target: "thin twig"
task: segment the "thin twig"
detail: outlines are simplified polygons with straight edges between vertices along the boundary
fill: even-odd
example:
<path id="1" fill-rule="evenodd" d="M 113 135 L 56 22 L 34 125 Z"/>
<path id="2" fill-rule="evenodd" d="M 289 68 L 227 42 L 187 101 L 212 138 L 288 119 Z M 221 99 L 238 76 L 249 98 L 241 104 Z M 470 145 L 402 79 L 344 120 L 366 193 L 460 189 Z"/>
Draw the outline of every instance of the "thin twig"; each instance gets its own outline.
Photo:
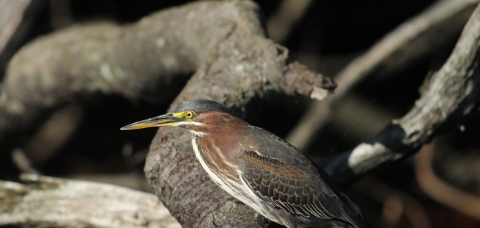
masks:
<path id="1" fill-rule="evenodd" d="M 40 174 L 40 172 L 35 169 L 32 165 L 31 161 L 30 160 L 21 148 L 16 148 L 12 153 L 12 160 L 19 170 L 22 172 L 34 174 Z"/>
<path id="2" fill-rule="evenodd" d="M 267 26 L 271 39 L 281 44 L 286 38 L 297 21 L 301 19 L 301 18 L 312 1 L 310 0 L 283 0 L 277 11 L 271 17 L 267 22 Z"/>

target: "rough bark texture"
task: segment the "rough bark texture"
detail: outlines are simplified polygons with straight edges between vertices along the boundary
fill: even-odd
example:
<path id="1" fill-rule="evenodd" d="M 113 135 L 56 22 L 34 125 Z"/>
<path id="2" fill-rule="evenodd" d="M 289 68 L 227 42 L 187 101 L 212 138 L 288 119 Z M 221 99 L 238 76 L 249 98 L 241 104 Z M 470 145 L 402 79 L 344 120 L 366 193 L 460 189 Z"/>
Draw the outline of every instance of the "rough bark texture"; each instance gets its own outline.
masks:
<path id="1" fill-rule="evenodd" d="M 480 42 L 480 6 L 477 7 L 464 29 L 450 57 L 440 69 L 425 81 L 421 91 L 421 97 L 415 102 L 415 106 L 403 117 L 397 120 L 393 120 L 387 127 L 371 140 L 361 144 L 352 150 L 330 159 L 325 164 L 325 170 L 342 185 L 348 185 L 369 171 L 409 156 L 416 152 L 422 145 L 431 140 L 433 136 L 453 127 L 460 127 L 468 118 L 479 113 L 480 97 L 480 83 L 479 78 L 480 72 L 478 68 Z"/>
<path id="2" fill-rule="evenodd" d="M 199 7 L 193 12 L 203 15 L 212 15 L 211 19 L 205 16 L 198 20 L 199 26 L 206 30 L 214 26 L 217 31 L 228 31 L 217 34 L 224 39 L 208 52 L 212 54 L 197 71 L 170 107 L 174 107 L 184 101 L 202 98 L 215 100 L 225 104 L 244 114 L 254 105 L 254 100 L 260 98 L 266 99 L 270 94 L 282 91 L 291 94 L 297 93 L 314 97 L 326 95 L 327 91 L 321 88 L 333 86 L 331 83 L 297 63 L 289 61 L 287 50 L 266 39 L 257 14 L 258 8 L 250 2 L 241 1 L 237 2 L 208 3 L 209 8 Z M 181 129 L 163 128 L 158 131 L 152 143 L 145 167 L 146 174 L 156 192 L 175 217 L 186 227 L 212 227 L 216 226 L 239 227 L 260 227 L 266 225 L 259 215 L 250 208 L 239 202 L 223 191 L 211 181 L 194 156 L 190 143 L 190 133 Z M 206 31 L 211 35 L 215 31 Z"/>
<path id="3" fill-rule="evenodd" d="M 20 225 L 24 227 L 61 227 L 110 227 L 121 228 L 157 227 L 170 228 L 181 227 L 179 223 L 171 216 L 155 195 L 112 185 L 83 181 L 79 181 L 54 178 L 29 174 L 21 176 L 26 185 L 10 182 L 0 181 L 0 226 L 9 225 Z"/>

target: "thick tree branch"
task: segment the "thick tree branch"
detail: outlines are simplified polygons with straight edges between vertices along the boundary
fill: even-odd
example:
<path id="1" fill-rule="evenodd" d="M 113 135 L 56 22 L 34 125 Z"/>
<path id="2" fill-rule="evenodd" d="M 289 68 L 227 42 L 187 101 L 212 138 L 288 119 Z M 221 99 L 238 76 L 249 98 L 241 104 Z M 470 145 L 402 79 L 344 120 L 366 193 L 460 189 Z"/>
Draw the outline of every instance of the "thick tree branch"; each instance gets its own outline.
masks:
<path id="1" fill-rule="evenodd" d="M 208 15 L 215 15 L 204 25 L 210 27 L 212 23 L 219 25 L 219 29 L 230 28 L 230 33 L 210 51 L 211 55 L 208 59 L 197 71 L 180 94 L 172 104 L 171 108 L 184 101 L 201 98 L 212 99 L 232 107 L 240 113 L 246 114 L 257 105 L 257 100 L 267 98 L 273 94 L 280 92 L 291 94 L 296 93 L 316 98 L 324 97 L 328 92 L 328 88 L 333 88 L 334 84 L 296 62 L 291 62 L 286 49 L 277 45 L 270 40 L 266 39 L 257 14 L 259 8 L 250 2 L 244 1 L 233 2 L 209 3 L 208 13 L 201 9 L 196 9 L 197 14 Z M 217 226 L 240 227 L 254 227 L 263 226 L 265 222 L 259 215 L 250 208 L 230 196 L 213 183 L 199 164 L 192 151 L 189 132 L 180 129 L 162 128 L 158 132 L 152 143 L 145 167 L 146 174 L 151 184 L 156 192 L 175 217 L 186 227 L 210 227 Z"/>
<path id="2" fill-rule="evenodd" d="M 135 227 L 181 227 L 162 204 L 155 195 L 112 185 L 83 181 L 67 180 L 29 174 L 25 174 L 20 177 L 27 185 L 4 181 L 0 181 L 0 225 L 16 225 L 38 227 L 122 227 L 126 228 Z"/>
<path id="3" fill-rule="evenodd" d="M 98 98 L 100 94 L 120 94 L 134 102 L 138 99 L 164 101 L 171 97 L 187 79 L 187 75 L 200 67 L 205 67 L 209 70 L 224 70 L 233 72 L 232 76 L 241 75 L 243 71 L 252 71 L 242 66 L 242 61 L 248 61 L 248 56 L 237 56 L 239 61 L 232 69 L 222 69 L 218 66 L 211 66 L 203 63 L 213 61 L 220 44 L 238 30 L 249 31 L 248 36 L 265 36 L 259 20 L 247 25 L 238 23 L 234 20 L 242 19 L 243 14 L 227 15 L 221 11 L 225 5 L 233 5 L 233 3 L 202 2 L 160 12 L 144 18 L 136 24 L 121 27 L 115 24 L 106 22 L 72 27 L 38 39 L 22 48 L 14 57 L 8 67 L 7 73 L 0 92 L 0 136 L 1 152 L 10 152 L 13 147 L 21 141 L 25 134 L 38 127 L 44 116 L 49 115 L 52 111 L 72 102 L 83 102 Z M 291 94 L 298 93 L 318 98 L 323 96 L 335 86 L 321 75 L 313 73 L 296 63 L 291 63 L 289 68 L 285 63 L 289 53 L 287 49 L 268 41 L 261 44 L 254 44 L 257 48 L 268 43 L 277 56 L 270 62 L 274 65 L 279 58 L 283 61 L 282 71 L 289 72 L 287 77 L 270 78 L 277 81 L 263 81 L 266 87 Z M 238 46 L 224 51 L 233 56 L 241 54 Z M 251 11 L 259 11 L 249 1 L 237 5 L 245 5 Z M 232 86 L 234 93 L 250 93 L 249 89 L 240 90 Z M 255 70 L 267 74 L 268 68 Z M 304 72 L 299 75 L 294 72 Z"/>
<path id="4" fill-rule="evenodd" d="M 86 101 L 97 98 L 99 93 L 110 94 L 121 94 L 131 100 L 142 99 L 161 99 L 169 96 L 172 86 L 180 85 L 187 79 L 186 74 L 195 70 L 195 74 L 172 105 L 176 105 L 185 100 L 208 98 L 222 102 L 244 114 L 256 105 L 256 101 L 279 93 L 304 95 L 320 100 L 335 88 L 335 84 L 328 79 L 291 60 L 287 49 L 276 44 L 265 37 L 265 31 L 258 16 L 259 8 L 251 1 L 216 2 L 199 2 L 153 14 L 135 24 L 121 27 L 112 23 L 101 23 L 77 26 L 40 38 L 24 47 L 12 60 L 0 94 L 0 143 L 4 152 L 19 141 L 17 136 L 38 126 L 42 116 L 48 115 L 52 111 L 73 101 Z M 162 129 L 153 142 L 145 169 L 150 182 L 157 194 L 177 219 L 185 226 L 209 227 L 213 226 L 252 227 L 264 222 L 253 210 L 235 200 L 217 187 L 207 176 L 191 152 L 190 137 L 188 133 L 170 129 Z"/>
<path id="5" fill-rule="evenodd" d="M 480 83 L 479 79 L 480 71 L 478 67 L 480 42 L 480 6 L 477 7 L 464 29 L 451 55 L 439 71 L 426 80 L 421 90 L 421 98 L 415 102 L 415 106 L 403 117 L 394 121 L 370 141 L 361 144 L 352 150 L 335 157 L 324 162 L 326 171 L 343 185 L 351 183 L 355 179 L 376 168 L 400 160 L 413 154 L 424 144 L 431 140 L 434 135 L 461 125 L 470 117 L 479 113 L 480 97 Z"/>

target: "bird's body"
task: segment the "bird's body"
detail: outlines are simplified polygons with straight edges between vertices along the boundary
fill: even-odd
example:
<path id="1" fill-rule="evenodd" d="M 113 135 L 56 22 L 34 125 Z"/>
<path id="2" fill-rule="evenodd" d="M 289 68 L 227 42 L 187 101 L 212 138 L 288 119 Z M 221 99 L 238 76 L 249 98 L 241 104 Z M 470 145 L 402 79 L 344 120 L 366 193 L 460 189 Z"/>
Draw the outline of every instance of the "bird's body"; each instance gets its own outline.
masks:
<path id="1" fill-rule="evenodd" d="M 152 127 L 151 122 L 160 123 L 155 126 L 172 126 L 172 118 L 180 119 L 184 117 L 184 121 L 174 121 L 177 127 L 187 128 L 192 134 L 192 146 L 196 156 L 204 169 L 215 183 L 228 193 L 249 206 L 270 220 L 289 227 L 368 227 L 368 223 L 357 206 L 344 195 L 326 173 L 316 167 L 314 163 L 297 149 L 282 139 L 267 131 L 257 127 L 252 126 L 233 114 L 231 110 L 222 105 L 212 101 L 199 100 L 185 103 L 176 108 L 172 113 L 132 124 L 122 128 L 127 130 L 148 127 Z"/>

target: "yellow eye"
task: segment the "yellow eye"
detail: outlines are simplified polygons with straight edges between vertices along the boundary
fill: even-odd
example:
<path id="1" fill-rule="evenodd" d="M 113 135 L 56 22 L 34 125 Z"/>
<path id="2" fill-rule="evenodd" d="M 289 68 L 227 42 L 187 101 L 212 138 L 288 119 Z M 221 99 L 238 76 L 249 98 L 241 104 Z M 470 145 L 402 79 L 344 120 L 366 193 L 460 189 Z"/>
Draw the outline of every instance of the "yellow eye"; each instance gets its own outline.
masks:
<path id="1" fill-rule="evenodd" d="M 191 111 L 186 111 L 185 113 L 185 117 L 189 119 L 193 118 L 195 115 L 195 113 Z"/>

